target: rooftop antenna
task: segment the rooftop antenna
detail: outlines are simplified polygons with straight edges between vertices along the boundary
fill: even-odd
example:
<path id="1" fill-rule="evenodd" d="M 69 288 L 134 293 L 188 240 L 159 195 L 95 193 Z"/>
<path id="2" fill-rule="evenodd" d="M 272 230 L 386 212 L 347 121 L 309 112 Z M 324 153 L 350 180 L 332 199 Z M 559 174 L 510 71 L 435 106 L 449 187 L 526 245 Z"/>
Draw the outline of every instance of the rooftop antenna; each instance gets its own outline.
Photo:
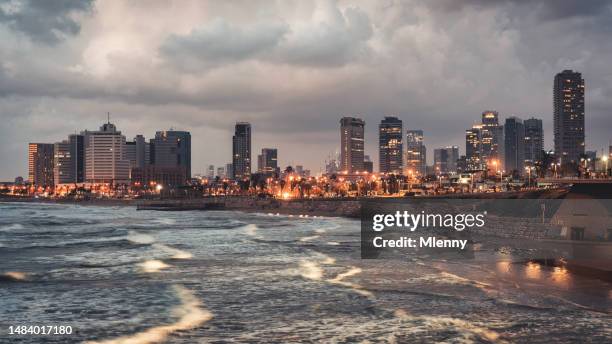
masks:
<path id="1" fill-rule="evenodd" d="M 107 112 L 107 123 L 110 124 L 110 112 Z"/>

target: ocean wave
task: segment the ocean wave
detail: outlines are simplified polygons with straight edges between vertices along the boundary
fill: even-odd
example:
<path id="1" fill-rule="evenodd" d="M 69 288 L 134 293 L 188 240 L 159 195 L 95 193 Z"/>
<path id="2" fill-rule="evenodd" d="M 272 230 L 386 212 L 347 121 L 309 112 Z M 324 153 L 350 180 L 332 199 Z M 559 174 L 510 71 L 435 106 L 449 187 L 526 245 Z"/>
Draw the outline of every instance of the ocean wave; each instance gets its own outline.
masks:
<path id="1" fill-rule="evenodd" d="M 23 272 L 15 271 L 9 271 L 0 275 L 0 281 L 9 281 L 13 282 L 18 281 L 23 281 L 27 279 L 27 273 Z"/>
<path id="2" fill-rule="evenodd" d="M 172 324 L 157 326 L 135 334 L 107 340 L 97 341 L 89 341 L 85 344 L 151 344 L 164 342 L 173 332 L 195 329 L 213 318 L 213 314 L 203 307 L 202 303 L 191 291 L 180 285 L 175 285 L 174 289 L 181 302 L 181 304 L 173 309 L 172 313 L 178 317 L 178 320 Z"/>
<path id="3" fill-rule="evenodd" d="M 132 231 L 131 230 L 126 238 L 129 242 L 130 242 L 138 244 L 151 244 L 155 242 L 156 241 L 154 237 L 147 234 L 140 233 Z"/>
<path id="4" fill-rule="evenodd" d="M 171 258 L 174 259 L 190 259 L 193 257 L 192 253 L 175 248 L 164 244 L 155 243 L 157 244 L 153 244 L 153 247 L 161 250 L 167 253 L 172 255 Z"/>
<path id="5" fill-rule="evenodd" d="M 155 273 L 167 268 L 171 267 L 171 265 L 169 265 L 159 260 L 148 260 L 138 264 L 138 265 L 143 272 L 148 273 Z"/>
<path id="6" fill-rule="evenodd" d="M 13 223 L 15 224 L 4 225 L 0 226 L 0 232 L 5 232 L 22 229 L 25 227 L 23 225 L 18 223 Z"/>
<path id="7" fill-rule="evenodd" d="M 361 273 L 363 269 L 356 267 L 350 267 L 349 270 L 343 273 L 339 274 L 334 278 L 327 281 L 330 283 L 335 284 L 347 287 L 351 289 L 356 293 L 366 297 L 373 297 L 373 293 L 365 289 L 361 286 L 355 283 L 344 281 L 344 279 Z"/>

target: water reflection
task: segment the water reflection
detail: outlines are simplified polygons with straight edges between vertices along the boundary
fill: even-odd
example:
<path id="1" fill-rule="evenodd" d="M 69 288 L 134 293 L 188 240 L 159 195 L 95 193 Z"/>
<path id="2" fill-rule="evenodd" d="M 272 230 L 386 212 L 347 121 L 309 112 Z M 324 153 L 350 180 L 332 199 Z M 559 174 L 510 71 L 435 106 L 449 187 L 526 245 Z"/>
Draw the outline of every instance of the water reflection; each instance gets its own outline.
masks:
<path id="1" fill-rule="evenodd" d="M 567 268 L 560 266 L 562 267 L 554 267 L 552 272 L 551 275 L 551 280 L 556 284 L 563 287 L 568 287 L 570 286 L 572 281 L 572 277 L 570 273 L 568 272 Z"/>
<path id="2" fill-rule="evenodd" d="M 541 277 L 541 267 L 538 263 L 532 262 L 528 262 L 525 269 L 525 273 L 528 279 L 540 279 Z"/>

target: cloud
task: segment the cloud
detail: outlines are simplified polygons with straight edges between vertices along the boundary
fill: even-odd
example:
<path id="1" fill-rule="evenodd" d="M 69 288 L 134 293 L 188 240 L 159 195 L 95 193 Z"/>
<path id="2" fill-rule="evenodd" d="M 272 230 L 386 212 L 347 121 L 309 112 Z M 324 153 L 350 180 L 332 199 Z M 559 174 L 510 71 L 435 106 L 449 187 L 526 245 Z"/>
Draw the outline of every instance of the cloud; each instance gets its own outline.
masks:
<path id="1" fill-rule="evenodd" d="M 280 23 L 259 22 L 244 28 L 233 24 L 221 18 L 217 18 L 208 24 L 198 28 L 185 35 L 171 35 L 163 44 L 160 49 L 163 55 L 181 67 L 190 70 L 207 66 L 232 63 L 264 55 L 277 46 L 288 31 L 287 25 Z"/>
<path id="2" fill-rule="evenodd" d="M 338 67 L 354 61 L 370 52 L 366 42 L 372 37 L 373 30 L 367 14 L 357 8 L 349 7 L 342 11 L 332 2 L 325 1 L 317 4 L 307 20 L 297 21 L 292 25 L 273 17 L 242 25 L 238 25 L 221 18 L 217 18 L 185 35 L 171 34 L 160 47 L 161 54 L 174 65 L 189 71 L 199 68 L 205 69 L 250 60 L 256 60 L 269 63 L 276 63 L 314 67 Z"/>
<path id="3" fill-rule="evenodd" d="M 49 44 L 55 44 L 63 40 L 67 37 L 77 35 L 80 31 L 80 25 L 75 16 L 80 13 L 90 13 L 93 8 L 93 0 L 53 0 L 47 1 L 25 0 L 0 0 L 0 22 L 6 25 L 16 31 L 24 34 L 34 41 Z"/>

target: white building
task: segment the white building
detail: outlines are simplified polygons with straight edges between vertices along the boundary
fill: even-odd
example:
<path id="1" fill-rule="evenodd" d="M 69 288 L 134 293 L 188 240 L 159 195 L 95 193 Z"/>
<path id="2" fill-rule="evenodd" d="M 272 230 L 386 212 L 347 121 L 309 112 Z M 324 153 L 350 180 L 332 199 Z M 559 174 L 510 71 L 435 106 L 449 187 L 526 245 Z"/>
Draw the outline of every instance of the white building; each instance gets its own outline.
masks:
<path id="1" fill-rule="evenodd" d="M 100 131 L 86 131 L 82 133 L 85 139 L 85 178 L 87 183 L 125 183 L 129 182 L 129 174 L 130 164 L 126 157 L 125 146 L 126 141 L 125 137 L 116 129 L 115 125 L 109 122 L 100 127 Z"/>

